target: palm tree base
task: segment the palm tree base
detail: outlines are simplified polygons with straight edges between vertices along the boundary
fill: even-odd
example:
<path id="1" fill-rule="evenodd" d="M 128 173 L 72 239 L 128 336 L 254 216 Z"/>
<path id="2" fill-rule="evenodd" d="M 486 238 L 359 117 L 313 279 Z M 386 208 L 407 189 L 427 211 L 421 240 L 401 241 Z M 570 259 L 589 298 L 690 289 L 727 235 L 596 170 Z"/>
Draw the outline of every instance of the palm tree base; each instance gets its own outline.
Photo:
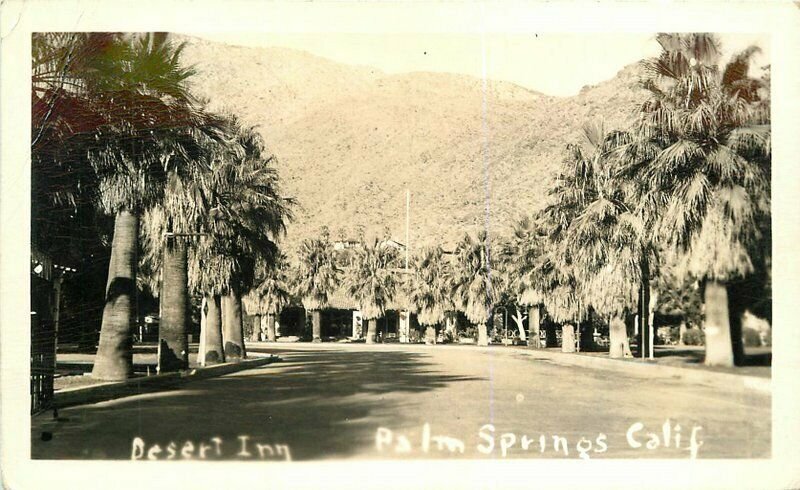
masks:
<path id="1" fill-rule="evenodd" d="M 728 294 L 726 285 L 722 282 L 709 280 L 705 286 L 705 315 L 704 322 L 706 352 L 704 365 L 713 366 L 734 367 L 734 356 L 731 338 L 731 330 L 728 301 Z"/>
<path id="2" fill-rule="evenodd" d="M 574 326 L 567 324 L 562 327 L 562 352 L 567 353 L 572 353 L 576 352 L 575 340 L 575 335 Z"/>

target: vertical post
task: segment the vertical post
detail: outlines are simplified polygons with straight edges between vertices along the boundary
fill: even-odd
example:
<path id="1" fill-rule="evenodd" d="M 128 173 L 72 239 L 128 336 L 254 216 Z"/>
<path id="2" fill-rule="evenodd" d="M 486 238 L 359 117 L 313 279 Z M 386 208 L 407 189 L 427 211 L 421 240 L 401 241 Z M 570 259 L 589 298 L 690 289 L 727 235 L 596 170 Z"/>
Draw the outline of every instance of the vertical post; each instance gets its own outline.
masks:
<path id="1" fill-rule="evenodd" d="M 163 266 L 159 273 L 159 314 L 158 321 L 159 339 L 160 341 L 160 334 L 161 324 L 163 316 L 163 300 L 164 296 L 163 277 Z M 157 361 L 161 359 L 161 343 L 159 340 L 157 347 L 157 357 L 156 374 L 160 374 L 161 363 Z M 168 246 L 168 238 L 165 237 L 165 242 L 164 247 Z M 137 307 L 136 320 L 138 323 L 138 309 Z M 149 369 L 148 371 L 148 377 L 149 375 Z"/>
<path id="2" fill-rule="evenodd" d="M 578 300 L 578 320 L 576 328 L 576 351 L 580 353 L 581 335 L 581 325 L 583 320 L 580 300 Z"/>
<path id="3" fill-rule="evenodd" d="M 405 259 L 405 271 L 407 277 L 409 273 L 410 228 L 410 190 L 406 188 L 406 216 Z M 400 336 L 400 341 L 403 343 L 408 343 L 410 334 L 410 309 L 408 304 L 406 304 L 406 310 L 399 313 L 400 323 L 400 328 L 403 332 Z"/>
<path id="4" fill-rule="evenodd" d="M 206 296 L 204 293 L 201 300 L 200 317 L 200 334 L 197 361 L 200 366 L 206 366 L 205 359 L 207 324 L 207 301 Z"/>
<path id="5" fill-rule="evenodd" d="M 63 275 L 60 275 L 54 279 L 54 292 L 55 298 L 53 312 L 53 320 L 54 330 L 53 334 L 54 338 L 53 347 L 53 363 L 54 373 L 57 368 L 57 350 L 61 305 L 61 294 L 63 278 Z"/>
<path id="6" fill-rule="evenodd" d="M 406 188 L 406 235 L 405 242 L 406 240 L 405 255 L 405 265 L 406 273 L 408 273 L 409 267 L 409 260 L 410 238 L 410 190 Z"/>

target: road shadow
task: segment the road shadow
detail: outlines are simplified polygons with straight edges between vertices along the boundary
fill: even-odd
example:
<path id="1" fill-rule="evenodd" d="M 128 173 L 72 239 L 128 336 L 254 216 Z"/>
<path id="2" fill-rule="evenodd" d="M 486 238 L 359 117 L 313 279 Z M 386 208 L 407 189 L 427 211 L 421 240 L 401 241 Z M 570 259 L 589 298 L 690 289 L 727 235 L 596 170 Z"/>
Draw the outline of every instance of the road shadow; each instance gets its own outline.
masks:
<path id="1" fill-rule="evenodd" d="M 238 459 L 239 436 L 248 436 L 253 443 L 285 444 L 290 447 L 293 461 L 348 457 L 374 442 L 376 428 L 381 425 L 392 426 L 419 419 L 420 414 L 404 410 L 403 404 L 386 399 L 383 395 L 403 393 L 411 397 L 455 383 L 483 378 L 449 375 L 436 370 L 423 353 L 382 351 L 366 352 L 343 350 L 275 352 L 286 360 L 235 375 L 190 382 L 170 391 L 123 398 L 93 405 L 62 410 L 67 421 L 61 422 L 35 417 L 32 426 L 32 459 L 130 459 L 133 439 L 140 436 L 148 446 L 157 443 L 163 447 L 173 441 L 180 447 L 188 440 L 197 445 L 216 437 L 224 441 L 225 449 L 220 459 Z M 42 441 L 43 431 L 50 432 L 50 440 Z"/>
<path id="2" fill-rule="evenodd" d="M 705 349 L 692 348 L 692 347 L 683 348 L 678 346 L 661 347 L 657 346 L 654 350 L 654 356 L 657 358 L 667 358 L 676 357 L 683 358 L 683 361 L 689 364 L 702 364 L 705 360 Z M 770 351 L 764 353 L 763 349 L 758 349 L 752 352 L 748 352 L 748 348 L 746 346 L 743 360 L 739 365 L 740 367 L 757 366 L 771 366 L 772 354 Z"/>

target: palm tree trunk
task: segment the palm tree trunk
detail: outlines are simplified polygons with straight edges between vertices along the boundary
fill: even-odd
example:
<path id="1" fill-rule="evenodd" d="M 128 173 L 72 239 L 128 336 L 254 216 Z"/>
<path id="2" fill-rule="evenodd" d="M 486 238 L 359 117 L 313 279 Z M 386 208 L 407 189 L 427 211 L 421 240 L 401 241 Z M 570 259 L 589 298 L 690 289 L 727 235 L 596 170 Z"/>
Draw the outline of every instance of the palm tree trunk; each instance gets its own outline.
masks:
<path id="1" fill-rule="evenodd" d="M 220 296 L 214 295 L 205 295 L 205 302 L 203 330 L 200 335 L 203 340 L 203 349 L 199 352 L 198 356 L 202 365 L 211 365 L 223 362 L 225 361 L 222 338 L 221 304 L 221 300 Z"/>
<path id="2" fill-rule="evenodd" d="M 639 321 L 639 348 L 638 357 L 643 358 L 649 357 L 650 343 L 650 288 L 649 265 L 645 260 L 641 265 L 641 272 L 642 276 L 641 281 L 639 299 L 639 309 L 638 313 Z"/>
<path id="3" fill-rule="evenodd" d="M 276 342 L 276 327 L 275 329 L 276 319 L 277 315 L 273 313 L 268 313 L 267 318 L 267 342 Z"/>
<path id="4" fill-rule="evenodd" d="M 589 352 L 595 350 L 594 335 L 594 329 L 592 319 L 592 310 L 590 309 L 585 319 L 578 323 L 578 333 L 579 347 L 580 351 Z"/>
<path id="5" fill-rule="evenodd" d="M 432 345 L 436 344 L 436 330 L 434 325 L 430 325 L 426 327 L 425 334 L 425 344 Z"/>
<path id="6" fill-rule="evenodd" d="M 380 327 L 380 333 L 381 331 L 380 340 L 382 344 L 386 341 L 386 337 L 388 332 L 388 320 L 386 317 L 382 317 L 384 318 L 378 319 L 376 321 Z"/>
<path id="7" fill-rule="evenodd" d="M 260 341 L 261 323 L 261 315 L 257 314 L 253 316 L 253 330 L 251 336 L 251 341 L 256 342 Z"/>
<path id="8" fill-rule="evenodd" d="M 540 340 L 540 305 L 529 306 L 529 333 L 527 345 L 530 347 L 538 349 L 542 347 Z"/>
<path id="9" fill-rule="evenodd" d="M 732 342 L 727 289 L 725 283 L 715 280 L 708 280 L 705 285 L 704 298 L 704 319 L 706 351 L 705 364 L 709 366 L 721 366 L 732 367 L 734 362 L 733 346 Z"/>
<path id="10" fill-rule="evenodd" d="M 611 319 L 609 326 L 609 339 L 610 343 L 609 348 L 609 357 L 614 358 L 625 358 L 632 357 L 625 323 L 622 317 L 616 316 Z"/>
<path id="11" fill-rule="evenodd" d="M 312 342 L 318 343 L 322 342 L 321 337 L 321 310 L 314 310 L 311 312 L 312 316 Z"/>
<path id="12" fill-rule="evenodd" d="M 545 324 L 545 330 L 546 334 L 545 343 L 544 347 L 558 347 L 557 343 L 556 332 L 556 325 L 550 321 L 546 321 Z"/>
<path id="13" fill-rule="evenodd" d="M 747 304 L 752 296 L 752 290 L 746 282 L 737 281 L 732 283 L 730 282 L 726 283 L 728 295 L 729 314 L 734 365 L 739 366 L 743 365 L 745 360 L 745 349 L 743 335 L 743 327 L 742 323 Z"/>
<path id="14" fill-rule="evenodd" d="M 367 327 L 366 344 L 374 344 L 376 340 L 376 326 L 377 319 L 366 319 L 362 320 L 366 323 Z"/>
<path id="15" fill-rule="evenodd" d="M 572 353 L 576 352 L 576 347 L 575 330 L 573 325 L 569 324 L 562 325 L 562 352 L 568 353 Z"/>
<path id="16" fill-rule="evenodd" d="M 241 298 L 239 294 L 233 291 L 229 291 L 229 293 L 222 297 L 223 340 L 225 359 L 229 362 L 237 362 L 246 358 L 243 330 Z"/>
<path id="17" fill-rule="evenodd" d="M 159 327 L 159 356 L 158 360 L 159 372 L 169 372 L 188 368 L 188 279 L 187 272 L 188 268 L 186 243 L 180 239 L 172 239 L 166 245 L 164 252 L 163 274 L 161 300 L 162 310 Z"/>
<path id="18" fill-rule="evenodd" d="M 488 339 L 487 326 L 485 322 L 483 322 L 478 325 L 478 345 L 485 346 L 489 345 Z"/>
<path id="19" fill-rule="evenodd" d="M 648 308 L 648 357 L 652 359 L 654 356 L 654 342 L 657 331 L 657 327 L 655 324 L 655 315 L 658 304 L 658 300 L 659 296 L 658 291 L 651 282 L 649 285 Z"/>
<path id="20" fill-rule="evenodd" d="M 98 348 L 92 372 L 93 378 L 101 380 L 123 380 L 131 376 L 133 371 L 132 354 L 132 338 L 135 313 L 136 275 L 139 215 L 128 211 L 119 211 L 115 218 L 115 225 L 106 291 L 106 301 L 104 307 Z"/>

